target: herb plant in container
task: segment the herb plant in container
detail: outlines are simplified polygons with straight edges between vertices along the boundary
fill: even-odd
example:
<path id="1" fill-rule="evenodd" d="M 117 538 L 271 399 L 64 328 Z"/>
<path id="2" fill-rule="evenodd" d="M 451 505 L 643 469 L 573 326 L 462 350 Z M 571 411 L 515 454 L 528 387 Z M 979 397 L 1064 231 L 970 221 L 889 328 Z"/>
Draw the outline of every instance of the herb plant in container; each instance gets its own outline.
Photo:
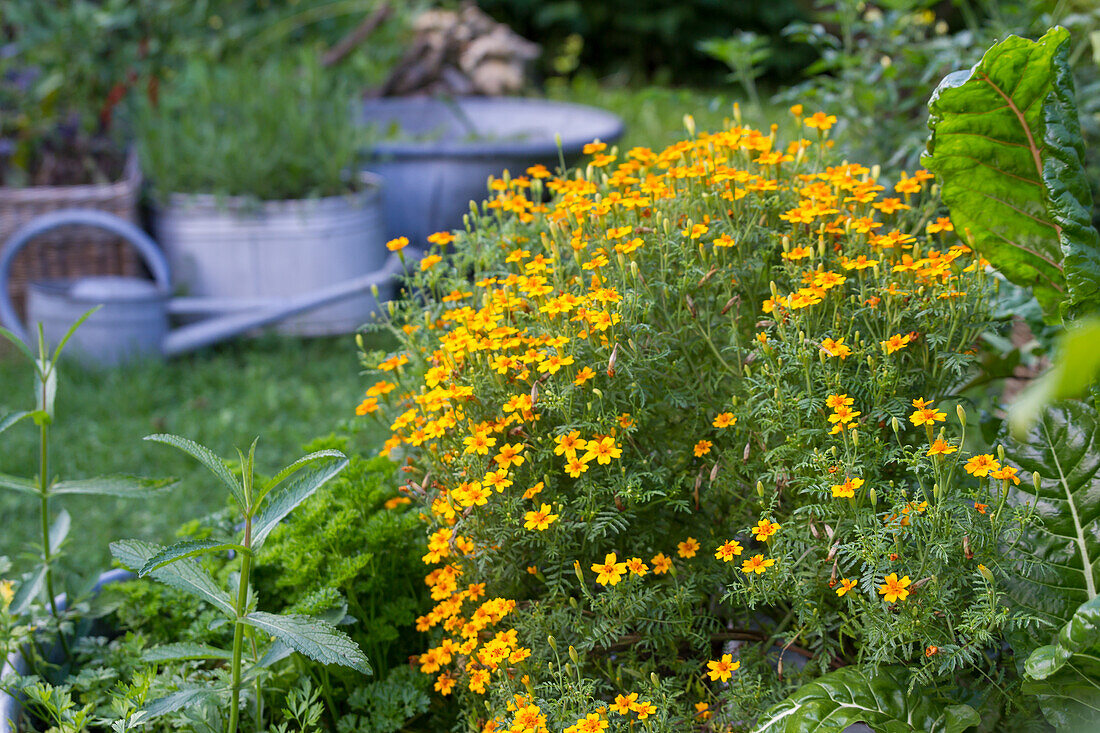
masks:
<path id="1" fill-rule="evenodd" d="M 221 310 L 246 308 L 332 285 L 378 270 L 386 264 L 379 185 L 370 174 L 356 172 L 357 128 L 352 122 L 348 95 L 313 62 L 240 62 L 228 68 L 194 64 L 174 78 L 156 105 L 145 104 L 138 114 L 141 158 L 154 187 L 157 237 L 172 264 L 175 285 L 190 295 L 227 299 Z M 281 332 L 315 336 L 352 331 L 367 320 L 375 307 L 374 296 L 365 293 L 282 323 Z"/>

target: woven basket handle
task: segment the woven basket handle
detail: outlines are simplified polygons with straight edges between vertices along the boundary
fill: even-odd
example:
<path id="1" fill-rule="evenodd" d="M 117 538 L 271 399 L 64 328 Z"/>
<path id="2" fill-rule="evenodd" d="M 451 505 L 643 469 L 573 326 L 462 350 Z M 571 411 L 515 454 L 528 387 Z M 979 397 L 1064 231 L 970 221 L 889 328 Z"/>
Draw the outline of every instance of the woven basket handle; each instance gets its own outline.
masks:
<path id="1" fill-rule="evenodd" d="M 87 209 L 63 209 L 36 217 L 15 232 L 4 245 L 0 257 L 0 322 L 27 344 L 31 343 L 28 334 L 15 309 L 8 285 L 15 256 L 30 242 L 45 233 L 61 227 L 75 225 L 92 227 L 104 230 L 122 238 L 136 249 L 148 267 L 159 290 L 168 295 L 170 291 L 170 271 L 168 263 L 160 249 L 148 235 L 132 223 L 110 213 Z"/>

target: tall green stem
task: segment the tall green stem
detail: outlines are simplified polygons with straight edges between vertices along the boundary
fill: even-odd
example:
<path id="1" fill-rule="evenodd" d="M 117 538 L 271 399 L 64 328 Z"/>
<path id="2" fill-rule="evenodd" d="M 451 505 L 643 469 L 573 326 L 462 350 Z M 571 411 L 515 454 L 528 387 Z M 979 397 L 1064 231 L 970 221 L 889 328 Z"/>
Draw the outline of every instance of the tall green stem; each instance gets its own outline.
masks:
<path id="1" fill-rule="evenodd" d="M 242 557 L 238 591 L 235 610 L 237 617 L 235 625 L 232 655 L 232 677 L 230 719 L 228 729 L 229 733 L 236 733 L 239 723 L 241 680 L 241 662 L 245 625 L 242 620 L 246 610 L 248 585 L 252 559 L 251 552 L 242 552 Z M 251 516 L 247 516 L 246 521 L 243 547 L 250 548 L 251 544 L 251 536 L 252 520 Z"/>

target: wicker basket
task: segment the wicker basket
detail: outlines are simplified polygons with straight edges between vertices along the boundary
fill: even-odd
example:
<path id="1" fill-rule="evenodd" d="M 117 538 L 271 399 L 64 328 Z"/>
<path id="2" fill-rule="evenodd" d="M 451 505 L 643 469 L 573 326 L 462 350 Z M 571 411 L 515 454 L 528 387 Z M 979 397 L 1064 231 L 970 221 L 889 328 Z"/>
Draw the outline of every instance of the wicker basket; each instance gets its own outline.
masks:
<path id="1" fill-rule="evenodd" d="M 46 234 L 19 253 L 14 262 L 9 288 L 18 311 L 22 316 L 25 291 L 28 282 L 50 278 L 72 278 L 91 275 L 140 275 L 143 267 L 134 250 L 117 238 L 93 228 L 71 227 Z M 121 180 L 112 183 L 65 186 L 36 186 L 21 188 L 0 187 L 0 247 L 22 226 L 39 215 L 66 208 L 84 208 L 108 212 L 135 223 L 142 175 L 135 155 L 129 155 Z"/>

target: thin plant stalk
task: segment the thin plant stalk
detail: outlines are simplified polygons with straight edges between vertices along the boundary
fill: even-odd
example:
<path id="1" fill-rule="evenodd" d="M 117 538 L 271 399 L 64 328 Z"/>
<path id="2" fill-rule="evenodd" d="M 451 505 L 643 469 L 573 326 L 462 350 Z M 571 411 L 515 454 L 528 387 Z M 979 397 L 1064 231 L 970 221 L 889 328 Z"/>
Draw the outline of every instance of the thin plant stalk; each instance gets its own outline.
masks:
<path id="1" fill-rule="evenodd" d="M 228 729 L 229 733 L 237 733 L 239 721 L 239 706 L 241 686 L 241 663 L 245 625 L 241 620 L 245 614 L 246 610 L 249 577 L 251 568 L 251 552 L 243 552 L 242 556 L 239 583 L 236 604 L 237 619 L 235 625 L 232 655 L 232 679 L 230 717 Z M 244 540 L 243 547 L 251 547 L 252 520 L 251 516 L 246 516 Z"/>

